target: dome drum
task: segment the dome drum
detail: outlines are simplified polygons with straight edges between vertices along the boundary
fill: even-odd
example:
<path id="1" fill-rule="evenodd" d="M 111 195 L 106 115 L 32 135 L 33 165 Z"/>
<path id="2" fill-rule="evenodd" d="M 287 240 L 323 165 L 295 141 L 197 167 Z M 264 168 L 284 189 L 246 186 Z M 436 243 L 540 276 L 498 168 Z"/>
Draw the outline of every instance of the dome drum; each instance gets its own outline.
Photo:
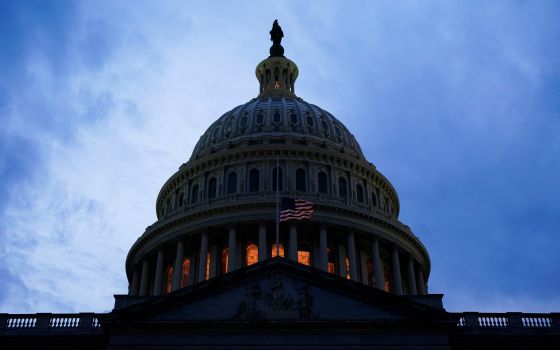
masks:
<path id="1" fill-rule="evenodd" d="M 429 263 L 426 251 L 397 238 L 393 231 L 386 227 L 371 225 L 367 232 L 347 225 L 353 222 L 338 222 L 326 213 L 318 213 L 316 222 L 282 224 L 280 232 L 280 256 L 350 279 L 398 294 L 426 294 Z M 130 294 L 139 296 L 158 295 L 177 289 L 179 284 L 184 287 L 275 256 L 274 221 L 272 217 L 263 220 L 262 214 L 256 212 L 254 216 L 258 220 L 232 221 L 231 216 L 223 219 L 223 223 L 202 224 L 204 217 L 199 225 L 189 225 L 169 231 L 165 240 L 153 238 L 153 244 L 143 243 L 144 249 L 139 249 L 133 257 L 129 255 L 127 263 L 130 286 Z M 169 270 L 178 269 L 188 260 L 189 267 L 179 278 Z M 384 276 L 377 275 L 377 280 L 383 281 L 382 285 L 375 285 L 375 260 Z M 185 231 L 190 226 L 193 231 Z"/>

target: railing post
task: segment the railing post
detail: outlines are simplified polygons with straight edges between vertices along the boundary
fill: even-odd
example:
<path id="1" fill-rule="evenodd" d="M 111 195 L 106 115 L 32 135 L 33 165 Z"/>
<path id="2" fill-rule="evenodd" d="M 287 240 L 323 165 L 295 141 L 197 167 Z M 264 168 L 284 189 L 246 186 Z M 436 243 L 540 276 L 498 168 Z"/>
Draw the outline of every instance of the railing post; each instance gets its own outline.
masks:
<path id="1" fill-rule="evenodd" d="M 523 326 L 522 317 L 522 313 L 520 312 L 507 312 L 508 323 L 508 327 L 513 328 L 522 328 Z"/>
<path id="2" fill-rule="evenodd" d="M 479 317 L 479 313 L 477 312 L 464 312 L 463 315 L 465 323 L 465 327 L 479 328 L 479 323 L 478 319 Z"/>
<path id="3" fill-rule="evenodd" d="M 7 313 L 0 313 L 0 330 L 5 328 L 7 323 L 8 315 Z"/>
<path id="4" fill-rule="evenodd" d="M 52 313 L 37 313 L 37 320 L 35 326 L 35 328 L 40 329 L 48 329 L 50 325 L 50 320 L 52 316 Z"/>
<path id="5" fill-rule="evenodd" d="M 79 316 L 79 322 L 78 327 L 83 328 L 91 328 L 93 324 L 93 320 L 94 314 L 92 313 L 80 313 Z"/>

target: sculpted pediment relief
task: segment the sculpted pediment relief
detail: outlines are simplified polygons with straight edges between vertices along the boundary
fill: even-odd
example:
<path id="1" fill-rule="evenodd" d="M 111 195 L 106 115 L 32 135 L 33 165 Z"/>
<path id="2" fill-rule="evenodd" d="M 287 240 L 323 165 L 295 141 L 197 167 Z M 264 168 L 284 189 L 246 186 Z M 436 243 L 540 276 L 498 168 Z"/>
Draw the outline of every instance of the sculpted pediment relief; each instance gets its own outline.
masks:
<path id="1" fill-rule="evenodd" d="M 330 290 L 324 286 L 320 286 L 310 281 L 280 272 L 275 273 L 255 279 L 249 279 L 231 288 L 223 287 L 198 296 L 194 293 L 184 295 L 180 302 L 153 315 L 147 319 L 156 321 L 203 320 L 341 320 L 398 320 L 406 318 L 394 310 L 347 295 L 338 291 Z"/>

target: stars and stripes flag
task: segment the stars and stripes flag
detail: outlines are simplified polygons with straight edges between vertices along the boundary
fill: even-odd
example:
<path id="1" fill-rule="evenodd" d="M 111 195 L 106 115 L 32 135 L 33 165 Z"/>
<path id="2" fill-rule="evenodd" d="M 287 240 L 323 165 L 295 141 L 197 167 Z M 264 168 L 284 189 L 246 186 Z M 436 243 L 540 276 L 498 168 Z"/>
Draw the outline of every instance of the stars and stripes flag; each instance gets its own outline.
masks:
<path id="1" fill-rule="evenodd" d="M 291 220 L 310 220 L 314 211 L 313 206 L 311 202 L 300 199 L 288 198 L 282 198 L 281 204 L 282 204 L 281 208 L 280 217 L 280 222 Z"/>

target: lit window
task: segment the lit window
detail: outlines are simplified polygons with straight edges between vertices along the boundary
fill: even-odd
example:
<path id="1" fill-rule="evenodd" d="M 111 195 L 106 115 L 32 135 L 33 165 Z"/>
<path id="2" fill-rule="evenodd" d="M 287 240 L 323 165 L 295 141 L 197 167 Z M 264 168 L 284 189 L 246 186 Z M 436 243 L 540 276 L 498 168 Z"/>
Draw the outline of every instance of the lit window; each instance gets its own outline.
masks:
<path id="1" fill-rule="evenodd" d="M 308 251 L 300 251 L 302 250 L 298 251 L 298 263 L 310 266 L 310 252 Z"/>
<path id="2" fill-rule="evenodd" d="M 212 254 L 208 253 L 206 259 L 205 276 L 205 280 L 208 280 L 210 276 L 210 271 L 211 255 Z"/>
<path id="3" fill-rule="evenodd" d="M 276 257 L 278 254 L 280 257 L 284 257 L 284 248 L 283 244 L 279 244 L 277 248 L 277 246 L 275 243 L 272 247 L 271 257 Z M 278 253 L 277 255 L 277 251 L 278 249 Z"/>
<path id="4" fill-rule="evenodd" d="M 328 262 L 328 264 L 327 268 L 329 273 L 333 273 L 334 275 L 335 271 L 335 263 L 333 262 Z"/>
<path id="5" fill-rule="evenodd" d="M 222 272 L 227 274 L 228 270 L 229 250 L 228 248 L 224 248 L 222 252 Z"/>
<path id="6" fill-rule="evenodd" d="M 246 265 L 249 266 L 258 262 L 258 248 L 255 244 L 251 244 L 247 246 L 246 251 Z"/>
<path id="7" fill-rule="evenodd" d="M 172 288 L 173 273 L 173 269 L 172 265 L 169 265 L 167 268 L 166 278 L 165 293 L 167 293 L 171 292 Z"/>
<path id="8" fill-rule="evenodd" d="M 346 273 L 346 277 L 347 279 L 351 279 L 350 270 L 350 263 L 348 257 L 346 257 L 345 261 Z"/>
<path id="9" fill-rule="evenodd" d="M 310 250 L 309 244 L 305 243 L 302 243 L 298 244 L 298 249 L 297 253 L 298 257 L 297 259 L 298 263 L 303 264 L 309 266 L 311 265 L 311 261 Z"/>
<path id="10" fill-rule="evenodd" d="M 190 258 L 189 260 L 188 258 L 183 260 L 182 269 L 181 284 L 181 288 L 188 286 L 189 282 L 190 270 Z"/>

